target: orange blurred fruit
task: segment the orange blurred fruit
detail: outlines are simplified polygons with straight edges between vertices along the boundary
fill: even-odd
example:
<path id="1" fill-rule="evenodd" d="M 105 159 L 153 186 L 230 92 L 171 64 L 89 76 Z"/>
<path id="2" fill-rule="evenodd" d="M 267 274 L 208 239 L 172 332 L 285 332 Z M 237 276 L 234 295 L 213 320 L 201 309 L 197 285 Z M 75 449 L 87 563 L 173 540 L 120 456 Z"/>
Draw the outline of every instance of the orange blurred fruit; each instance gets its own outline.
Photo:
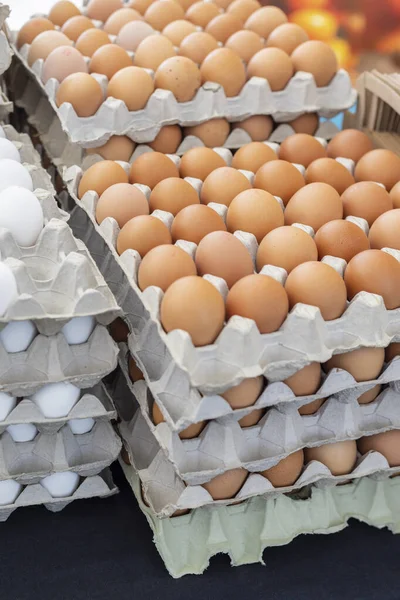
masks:
<path id="1" fill-rule="evenodd" d="M 377 42 L 376 46 L 376 50 L 383 53 L 388 54 L 395 52 L 400 52 L 400 27 L 389 33 L 384 36 Z"/>
<path id="2" fill-rule="evenodd" d="M 325 10 L 307 9 L 302 9 L 294 12 L 289 15 L 289 21 L 298 25 L 306 31 L 310 38 L 310 39 L 323 41 L 331 39 L 335 37 L 339 26 L 338 20 L 334 14 Z"/>
<path id="3" fill-rule="evenodd" d="M 339 67 L 348 70 L 355 66 L 357 59 L 353 54 L 351 47 L 348 41 L 344 39 L 340 38 L 334 38 L 325 42 L 332 48 L 337 58 Z"/>
<path id="4" fill-rule="evenodd" d="M 329 8 L 330 0 L 288 0 L 289 10 L 293 11 L 301 9 L 324 9 Z"/>

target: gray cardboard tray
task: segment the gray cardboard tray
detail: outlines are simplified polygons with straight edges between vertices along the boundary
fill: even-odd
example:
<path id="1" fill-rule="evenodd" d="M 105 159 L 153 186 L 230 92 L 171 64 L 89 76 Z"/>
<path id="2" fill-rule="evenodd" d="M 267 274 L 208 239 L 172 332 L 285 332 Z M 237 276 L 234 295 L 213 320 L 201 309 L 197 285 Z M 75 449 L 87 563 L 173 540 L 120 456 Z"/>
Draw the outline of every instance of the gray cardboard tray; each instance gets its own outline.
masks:
<path id="1" fill-rule="evenodd" d="M 2 75 L 10 66 L 13 56 L 13 52 L 10 45 L 9 38 L 9 33 L 7 28 L 6 21 L 10 14 L 10 9 L 8 5 L 0 3 L 0 66 L 0 75 Z"/>

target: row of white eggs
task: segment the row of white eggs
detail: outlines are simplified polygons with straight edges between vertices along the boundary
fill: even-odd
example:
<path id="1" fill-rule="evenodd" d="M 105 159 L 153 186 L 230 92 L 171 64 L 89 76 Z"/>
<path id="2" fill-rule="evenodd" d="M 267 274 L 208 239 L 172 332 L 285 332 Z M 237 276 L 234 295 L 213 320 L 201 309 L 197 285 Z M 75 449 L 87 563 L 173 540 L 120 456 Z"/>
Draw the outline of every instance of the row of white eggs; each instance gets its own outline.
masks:
<path id="1" fill-rule="evenodd" d="M 60 473 L 54 473 L 41 479 L 40 483 L 48 492 L 53 498 L 66 498 L 71 496 L 76 490 L 79 484 L 80 479 L 79 475 L 73 472 L 62 472 Z M 19 483 L 13 480 L 0 481 L 0 507 L 14 503 L 24 487 Z"/>
<path id="2" fill-rule="evenodd" d="M 25 423 L 23 424 L 19 424 L 9 425 L 6 429 L 12 438 L 14 442 L 19 443 L 30 442 L 34 440 L 38 433 L 38 430 L 36 426 L 30 423 Z M 90 418 L 76 419 L 68 420 L 68 425 L 74 435 L 82 435 L 90 432 L 94 426 L 95 422 L 93 418 L 89 417 Z"/>

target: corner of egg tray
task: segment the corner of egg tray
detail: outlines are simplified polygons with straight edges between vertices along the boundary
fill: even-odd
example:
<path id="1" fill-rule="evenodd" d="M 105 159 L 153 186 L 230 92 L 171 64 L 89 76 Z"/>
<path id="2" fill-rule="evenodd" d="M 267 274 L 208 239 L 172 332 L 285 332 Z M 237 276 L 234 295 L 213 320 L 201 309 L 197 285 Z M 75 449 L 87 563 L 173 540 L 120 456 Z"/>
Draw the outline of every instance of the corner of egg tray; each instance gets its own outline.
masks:
<path id="1" fill-rule="evenodd" d="M 0 68 L 0 75 L 7 71 L 11 64 L 13 54 L 8 37 L 9 33 L 7 28 L 6 21 L 10 14 L 10 9 L 6 4 L 0 3 Z"/>
<path id="2" fill-rule="evenodd" d="M 116 460 L 121 450 L 121 441 L 110 422 L 106 420 L 97 420 L 90 432 L 75 436 L 67 424 L 54 433 L 38 433 L 32 442 L 15 442 L 7 431 L 2 433 L 0 441 L 0 481 L 12 479 L 24 485 L 37 483 L 44 477 L 55 472 L 66 471 L 72 471 L 83 477 L 90 477 L 98 474 Z"/>
<path id="3" fill-rule="evenodd" d="M 266 548 L 288 544 L 300 534 L 335 533 L 345 528 L 351 517 L 378 528 L 386 527 L 394 533 L 400 533 L 400 506 L 398 500 L 400 489 L 400 477 L 381 481 L 365 477 L 343 486 L 321 489 L 313 488 L 310 497 L 300 500 L 283 495 L 273 499 L 256 497 L 237 505 L 202 508 L 182 516 L 160 519 L 143 502 L 139 477 L 133 468 L 120 461 L 123 471 L 153 532 L 155 544 L 170 574 L 176 578 L 189 574 L 201 574 L 206 570 L 212 557 L 220 553 L 229 554 L 232 567 L 252 563 L 263 563 L 263 553 Z"/>
<path id="4" fill-rule="evenodd" d="M 247 81 L 237 97 L 227 98 L 222 87 L 218 83 L 206 82 L 198 91 L 194 99 L 189 102 L 179 103 L 169 90 L 155 89 L 144 110 L 129 112 L 124 102 L 109 97 L 105 100 L 94 116 L 83 118 L 78 117 L 72 105 L 66 102 L 59 109 L 54 101 L 59 84 L 55 79 L 51 79 L 44 85 L 41 80 L 43 60 L 39 60 L 30 68 L 27 62 L 29 47 L 26 45 L 19 50 L 14 47 L 15 56 L 48 98 L 70 140 L 84 147 L 94 147 L 102 145 L 113 135 L 128 135 L 134 142 L 143 143 L 153 140 L 163 126 L 177 123 L 183 126 L 191 126 L 211 119 L 224 117 L 231 121 L 238 121 L 253 115 L 265 114 L 270 115 L 279 122 L 292 120 L 304 112 L 318 112 L 321 116 L 329 118 L 355 104 L 357 95 L 351 84 L 350 76 L 344 69 L 339 70 L 329 85 L 323 88 L 317 88 L 313 77 L 310 73 L 299 72 L 293 77 L 283 91 L 272 92 L 266 79 L 254 77 Z M 108 82 L 106 76 L 96 75 L 105 91 Z"/>
<path id="5" fill-rule="evenodd" d="M 69 497 L 53 498 L 45 488 L 39 483 L 28 484 L 21 492 L 13 504 L 5 505 L 0 506 L 0 522 L 5 522 L 16 509 L 24 507 L 44 505 L 47 510 L 54 513 L 59 512 L 71 503 L 76 500 L 88 499 L 93 497 L 106 498 L 117 493 L 118 489 L 114 484 L 110 470 L 107 468 L 100 472 L 99 474 L 85 477 L 73 494 Z"/>

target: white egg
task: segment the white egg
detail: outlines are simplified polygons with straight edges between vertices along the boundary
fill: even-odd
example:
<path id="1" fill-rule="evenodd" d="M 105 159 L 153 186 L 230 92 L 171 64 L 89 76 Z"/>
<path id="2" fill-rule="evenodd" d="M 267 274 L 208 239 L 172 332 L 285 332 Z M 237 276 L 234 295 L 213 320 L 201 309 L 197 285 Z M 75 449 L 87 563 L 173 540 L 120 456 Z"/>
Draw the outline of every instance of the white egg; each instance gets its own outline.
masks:
<path id="1" fill-rule="evenodd" d="M 0 262 L 0 291 L 1 289 L 0 298 L 0 316 L 2 316 L 6 313 L 8 309 L 15 301 L 18 297 L 18 292 L 16 280 L 13 273 L 9 267 L 5 264 Z"/>
<path id="2" fill-rule="evenodd" d="M 42 208 L 40 203 L 36 196 L 30 191 L 21 187 L 11 186 L 4 190 L 0 194 L 0 227 L 8 229 L 12 234 L 15 240 L 19 246 L 24 247 L 34 246 L 44 226 L 44 217 Z"/>
<path id="3" fill-rule="evenodd" d="M 9 353 L 17 353 L 26 351 L 38 333 L 35 324 L 31 321 L 15 321 L 7 324 L 0 332 L 0 341 L 5 349 Z"/>
<path id="4" fill-rule="evenodd" d="M 73 419 L 68 422 L 68 424 L 73 434 L 79 435 L 87 433 L 91 431 L 95 423 L 94 418 L 88 418 L 84 419 Z"/>
<path id="5" fill-rule="evenodd" d="M 79 484 L 79 475 L 72 472 L 62 472 L 60 473 L 55 473 L 44 478 L 40 482 L 43 487 L 48 491 L 51 496 L 55 498 L 68 497 L 74 493 Z"/>
<path id="6" fill-rule="evenodd" d="M 32 424 L 19 424 L 9 425 L 6 430 L 11 435 L 12 439 L 16 442 L 28 442 L 33 440 L 36 436 L 38 432 L 37 428 Z"/>
<path id="7" fill-rule="evenodd" d="M 9 159 L 21 163 L 21 159 L 20 154 L 18 150 L 14 144 L 10 140 L 5 139 L 0 136 L 0 159 Z"/>
<path id="8" fill-rule="evenodd" d="M 17 403 L 17 399 L 13 396 L 4 392 L 0 392 L 0 421 L 4 421 L 11 411 L 16 407 Z"/>
<path id="9" fill-rule="evenodd" d="M 9 187 L 17 185 L 30 191 L 33 191 L 33 181 L 27 169 L 21 164 L 14 160 L 6 159 L 0 159 L 0 191 L 4 190 Z"/>
<path id="10" fill-rule="evenodd" d="M 58 383 L 50 383 L 45 385 L 31 397 L 31 399 L 41 411 L 44 416 L 50 418 L 59 418 L 67 416 L 79 399 L 81 394 L 81 390 L 72 384 L 67 382 L 60 382 Z"/>
<path id="11" fill-rule="evenodd" d="M 0 138 L 5 138 L 6 140 L 6 135 L 4 131 L 3 127 L 0 126 Z"/>
<path id="12" fill-rule="evenodd" d="M 0 482 L 0 505 L 4 506 L 6 505 L 13 504 L 20 493 L 22 489 L 22 485 L 14 480 L 5 480 Z"/>
<path id="13" fill-rule="evenodd" d="M 92 332 L 95 326 L 95 318 L 91 316 L 85 317 L 77 317 L 72 319 L 62 328 L 62 332 L 64 335 L 69 345 L 74 345 L 86 343 Z"/>

